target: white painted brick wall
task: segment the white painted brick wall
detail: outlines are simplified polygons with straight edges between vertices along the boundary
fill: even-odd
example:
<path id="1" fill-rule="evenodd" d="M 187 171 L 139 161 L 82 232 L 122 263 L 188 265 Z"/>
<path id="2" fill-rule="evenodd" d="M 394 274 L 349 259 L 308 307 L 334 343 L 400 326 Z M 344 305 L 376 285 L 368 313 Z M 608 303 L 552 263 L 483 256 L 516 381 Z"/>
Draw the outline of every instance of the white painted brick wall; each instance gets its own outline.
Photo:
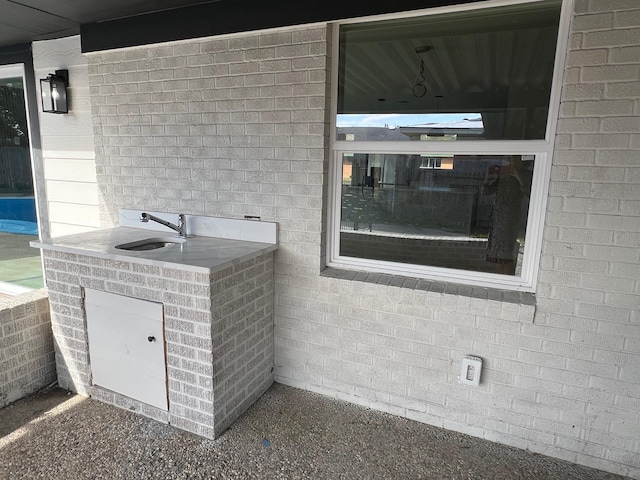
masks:
<path id="1" fill-rule="evenodd" d="M 56 378 L 53 341 L 49 310 L 49 304 L 45 290 L 38 290 L 12 298 L 0 300 L 0 408 L 53 383 Z"/>
<path id="2" fill-rule="evenodd" d="M 327 142 L 330 35 L 325 27 L 295 28 L 274 32 L 184 42 L 90 55 L 89 62 L 104 224 L 114 223 L 118 208 L 142 208 L 218 216 L 259 215 L 280 225 L 280 244 L 275 256 L 275 380 L 432 424 L 640 478 L 640 435 L 637 414 L 640 397 L 640 349 L 638 317 L 640 243 L 637 116 L 640 112 L 638 5 L 635 0 L 577 0 L 552 175 L 540 279 L 534 304 L 532 296 L 357 272 L 323 272 L 328 160 Z M 483 382 L 476 390 L 456 383 L 462 356 L 472 353 L 484 358 Z"/>
<path id="3" fill-rule="evenodd" d="M 561 380 L 562 390 L 560 396 L 538 398 L 538 402 L 549 402 L 561 408 L 559 428 L 573 426 L 574 435 L 556 434 L 553 445 L 559 449 L 574 451 L 578 462 L 640 477 L 640 427 L 637 420 L 637 407 L 640 402 L 640 378 L 623 373 L 625 363 L 637 370 L 640 366 L 640 347 L 628 348 L 629 340 L 638 338 L 637 310 L 640 305 L 640 234 L 640 187 L 638 183 L 638 107 L 640 99 L 640 56 L 627 54 L 633 51 L 640 53 L 640 6 L 635 2 L 577 1 L 572 35 L 559 129 L 567 137 L 555 153 L 552 179 L 548 227 L 553 226 L 554 237 L 546 234 L 540 280 L 537 324 L 567 331 L 569 343 L 552 348 L 561 356 L 558 369 L 540 372 L 552 381 Z M 557 304 L 570 301 L 566 311 L 558 313 Z M 548 350 L 552 345 L 545 341 L 541 350 Z"/>

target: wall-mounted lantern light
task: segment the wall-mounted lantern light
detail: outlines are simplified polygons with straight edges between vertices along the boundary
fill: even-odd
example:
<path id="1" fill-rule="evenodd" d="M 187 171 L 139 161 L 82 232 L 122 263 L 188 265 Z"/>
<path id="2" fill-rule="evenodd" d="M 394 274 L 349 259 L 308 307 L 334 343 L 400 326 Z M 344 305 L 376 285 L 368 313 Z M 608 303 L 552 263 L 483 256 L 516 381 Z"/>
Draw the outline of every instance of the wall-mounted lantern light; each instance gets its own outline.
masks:
<path id="1" fill-rule="evenodd" d="M 68 113 L 68 99 L 67 95 L 68 77 L 68 70 L 56 70 L 54 74 L 49 74 L 46 79 L 40 79 L 42 106 L 43 112 L 56 113 Z"/>

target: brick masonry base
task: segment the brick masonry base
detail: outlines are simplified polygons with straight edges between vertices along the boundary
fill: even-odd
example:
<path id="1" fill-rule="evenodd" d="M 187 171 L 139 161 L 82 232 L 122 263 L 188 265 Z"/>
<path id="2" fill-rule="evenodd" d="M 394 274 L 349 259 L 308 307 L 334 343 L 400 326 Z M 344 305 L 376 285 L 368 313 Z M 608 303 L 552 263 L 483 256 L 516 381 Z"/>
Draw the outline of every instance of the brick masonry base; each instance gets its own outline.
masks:
<path id="1" fill-rule="evenodd" d="M 1 301 L 0 310 L 0 408 L 42 388 L 54 382 L 56 378 L 53 343 L 50 325 L 49 305 L 45 290 L 37 290 Z"/>
<path id="2" fill-rule="evenodd" d="M 273 253 L 266 254 L 209 274 L 189 272 L 184 270 L 49 251 L 43 251 L 51 309 L 51 321 L 55 342 L 57 371 L 61 387 L 141 414 L 209 438 L 216 438 L 273 383 Z M 164 304 L 164 314 L 169 412 L 163 411 L 92 384 L 85 316 L 82 300 L 83 287 Z"/>

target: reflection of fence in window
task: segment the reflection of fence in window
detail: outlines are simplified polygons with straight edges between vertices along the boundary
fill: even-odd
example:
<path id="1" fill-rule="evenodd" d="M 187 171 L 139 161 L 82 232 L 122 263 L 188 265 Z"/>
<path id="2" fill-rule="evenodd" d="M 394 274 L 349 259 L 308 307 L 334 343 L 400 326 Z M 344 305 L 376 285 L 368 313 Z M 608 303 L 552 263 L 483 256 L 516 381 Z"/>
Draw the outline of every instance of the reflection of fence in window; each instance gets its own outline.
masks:
<path id="1" fill-rule="evenodd" d="M 26 193 L 31 194 L 33 191 L 29 149 L 22 147 L 0 146 L 0 193 Z"/>
<path id="2" fill-rule="evenodd" d="M 26 112 L 21 78 L 2 78 L 0 82 L 0 192 L 21 193 L 33 193 Z"/>
<path id="3" fill-rule="evenodd" d="M 373 166 L 373 160 L 362 153 L 343 158 L 343 173 L 348 170 L 352 173 L 350 186 L 343 186 L 342 197 L 342 221 L 419 227 L 466 235 L 486 235 L 491 208 L 491 201 L 479 193 L 488 166 L 492 160 L 474 156 L 443 156 L 395 155 L 375 156 L 376 164 L 383 167 Z M 370 186 L 365 181 L 368 177 L 373 179 Z M 363 176 L 359 183 L 356 177 Z M 357 160 L 352 164 L 352 157 Z"/>
<path id="4" fill-rule="evenodd" d="M 445 232 L 470 235 L 472 229 L 477 195 L 473 190 L 463 189 L 456 189 L 445 187 L 432 187 L 412 188 L 400 187 L 391 192 L 385 191 L 380 191 L 380 203 L 386 204 L 388 210 L 393 212 L 392 218 L 394 223 L 441 230 Z"/>
<path id="5" fill-rule="evenodd" d="M 343 185 L 341 231 L 359 233 L 356 237 L 341 236 L 341 255 L 494 273 L 497 267 L 488 256 L 504 231 L 514 238 L 510 240 L 513 250 L 511 263 L 519 271 L 521 263 L 533 167 L 533 161 L 523 162 L 520 156 L 492 155 L 423 156 L 415 155 L 375 155 L 355 154 L 354 169 L 364 176 L 360 183 L 353 177 L 350 185 Z M 494 170 L 506 175 L 502 182 L 519 184 L 517 197 L 506 195 L 505 190 L 499 195 L 486 189 L 486 182 Z M 515 213 L 512 217 L 496 222 L 496 215 L 511 203 L 515 204 L 509 209 Z M 395 242 L 389 238 L 405 239 L 406 245 Z M 452 168 L 442 168 L 445 162 Z M 368 178 L 374 179 L 371 183 L 364 182 Z"/>
<path id="6" fill-rule="evenodd" d="M 348 186 L 343 186 L 342 197 L 342 208 L 341 229 L 358 230 L 366 229 L 370 231 L 372 223 L 389 223 L 391 220 L 386 213 L 377 200 L 379 193 L 368 187 L 361 186 L 354 187 Z"/>

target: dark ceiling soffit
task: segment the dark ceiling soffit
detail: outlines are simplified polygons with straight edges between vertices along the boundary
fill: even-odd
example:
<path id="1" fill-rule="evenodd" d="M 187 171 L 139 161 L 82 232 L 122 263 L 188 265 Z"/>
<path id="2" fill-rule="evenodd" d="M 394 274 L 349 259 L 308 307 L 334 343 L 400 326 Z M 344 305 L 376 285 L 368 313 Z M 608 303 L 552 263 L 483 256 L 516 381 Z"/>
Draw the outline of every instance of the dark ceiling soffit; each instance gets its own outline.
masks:
<path id="1" fill-rule="evenodd" d="M 2 58 L 31 58 L 31 43 L 25 43 L 23 44 L 16 44 L 9 46 L 4 47 L 0 47 L 0 64 L 12 63 L 9 61 L 3 63 Z"/>
<path id="2" fill-rule="evenodd" d="M 458 4 L 470 3 L 477 0 L 370 0 L 366 2 L 357 2 L 330 0 L 322 2 L 309 2 L 285 0 L 266 0 L 257 1 L 222 0 L 214 2 L 102 22 L 80 25 L 82 53 L 173 41 L 274 28 L 361 17 L 371 15 L 393 13 Z"/>

